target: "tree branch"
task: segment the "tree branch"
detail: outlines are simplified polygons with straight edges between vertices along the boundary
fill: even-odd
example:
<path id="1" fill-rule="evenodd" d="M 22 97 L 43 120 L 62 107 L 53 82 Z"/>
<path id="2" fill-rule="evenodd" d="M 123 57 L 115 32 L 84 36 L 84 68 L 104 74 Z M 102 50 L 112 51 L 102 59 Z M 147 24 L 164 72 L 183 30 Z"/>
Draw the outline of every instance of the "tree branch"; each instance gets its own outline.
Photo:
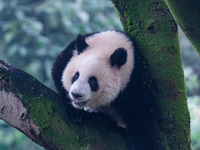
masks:
<path id="1" fill-rule="evenodd" d="M 26 73 L 20 70 L 13 67 L 7 63 L 0 59 L 0 118 L 8 123 L 22 132 L 35 142 L 48 149 L 63 149 L 67 150 L 76 149 L 80 149 L 111 150 L 119 150 L 126 149 L 124 137 L 121 134 L 122 132 L 119 133 L 119 128 L 115 127 L 107 118 L 93 114 L 86 115 L 82 123 L 78 124 L 73 123 L 66 120 L 65 121 L 61 118 L 59 100 L 58 94 L 46 87 L 41 83 Z"/>
<path id="2" fill-rule="evenodd" d="M 198 0 L 165 0 L 166 3 L 173 15 L 175 19 L 179 25 L 191 42 L 198 53 L 200 56 L 200 27 L 200 1 Z"/>

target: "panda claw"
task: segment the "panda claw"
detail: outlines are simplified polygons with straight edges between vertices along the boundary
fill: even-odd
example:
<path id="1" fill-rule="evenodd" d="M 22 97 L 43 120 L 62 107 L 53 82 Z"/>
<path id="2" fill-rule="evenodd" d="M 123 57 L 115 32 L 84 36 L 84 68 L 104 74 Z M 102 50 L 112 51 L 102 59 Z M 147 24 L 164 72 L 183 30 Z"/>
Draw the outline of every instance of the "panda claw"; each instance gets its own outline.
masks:
<path id="1" fill-rule="evenodd" d="M 66 119 L 72 122 L 77 123 L 81 122 L 81 120 L 79 114 L 73 115 L 75 114 L 71 114 L 71 116 L 69 113 L 67 119 L 65 116 Z"/>
<path id="2" fill-rule="evenodd" d="M 75 123 L 79 123 L 82 122 L 82 114 L 81 110 L 76 110 L 76 109 L 69 106 L 67 107 L 62 108 L 62 115 L 65 119 Z"/>

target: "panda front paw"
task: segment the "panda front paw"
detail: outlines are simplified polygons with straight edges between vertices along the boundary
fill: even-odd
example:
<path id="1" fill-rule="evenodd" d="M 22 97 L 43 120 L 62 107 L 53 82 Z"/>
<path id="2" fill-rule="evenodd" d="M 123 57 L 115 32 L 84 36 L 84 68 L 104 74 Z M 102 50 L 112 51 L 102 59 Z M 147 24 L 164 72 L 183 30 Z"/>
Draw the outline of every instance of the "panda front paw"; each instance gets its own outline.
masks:
<path id="1" fill-rule="evenodd" d="M 62 116 L 66 119 L 75 123 L 78 123 L 82 121 L 83 113 L 83 111 L 78 109 L 73 108 L 71 105 L 66 105 L 68 106 L 62 106 L 61 109 Z"/>

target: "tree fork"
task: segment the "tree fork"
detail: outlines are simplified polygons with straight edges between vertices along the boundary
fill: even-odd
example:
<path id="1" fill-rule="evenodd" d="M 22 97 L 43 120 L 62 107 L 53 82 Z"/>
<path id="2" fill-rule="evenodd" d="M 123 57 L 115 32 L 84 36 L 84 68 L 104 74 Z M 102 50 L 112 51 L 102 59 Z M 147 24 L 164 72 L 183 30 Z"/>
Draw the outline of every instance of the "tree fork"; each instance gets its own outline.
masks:
<path id="1" fill-rule="evenodd" d="M 147 61 L 148 65 L 148 69 L 153 79 L 153 83 L 154 83 L 156 100 L 159 111 L 160 141 L 161 149 L 172 150 L 186 150 L 191 149 L 190 144 L 190 118 L 187 104 L 187 100 L 185 88 L 184 77 L 181 59 L 177 25 L 163 0 L 150 0 L 146 1 L 136 0 L 111 0 L 117 9 L 125 32 L 129 33 L 134 40 L 138 49 L 143 55 Z"/>

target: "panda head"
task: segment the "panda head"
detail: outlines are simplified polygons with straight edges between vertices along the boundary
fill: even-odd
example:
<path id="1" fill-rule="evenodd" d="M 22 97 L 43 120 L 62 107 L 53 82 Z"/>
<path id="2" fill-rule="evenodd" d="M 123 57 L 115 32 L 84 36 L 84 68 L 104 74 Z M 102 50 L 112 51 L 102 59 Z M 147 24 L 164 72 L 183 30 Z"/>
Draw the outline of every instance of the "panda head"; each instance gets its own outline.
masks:
<path id="1" fill-rule="evenodd" d="M 118 95 L 126 86 L 130 78 L 131 73 L 133 68 L 133 49 L 132 44 L 122 33 L 118 33 L 115 31 L 108 31 L 106 32 L 98 33 L 91 36 L 85 39 L 85 37 L 80 35 L 77 38 L 77 47 L 74 52 L 73 56 L 67 65 L 63 72 L 62 79 L 63 87 L 67 90 L 73 106 L 80 109 L 85 108 L 90 111 L 97 109 L 103 106 L 108 106 Z M 117 43 L 113 38 L 119 38 Z M 79 42 L 80 44 L 85 46 L 78 46 Z"/>

